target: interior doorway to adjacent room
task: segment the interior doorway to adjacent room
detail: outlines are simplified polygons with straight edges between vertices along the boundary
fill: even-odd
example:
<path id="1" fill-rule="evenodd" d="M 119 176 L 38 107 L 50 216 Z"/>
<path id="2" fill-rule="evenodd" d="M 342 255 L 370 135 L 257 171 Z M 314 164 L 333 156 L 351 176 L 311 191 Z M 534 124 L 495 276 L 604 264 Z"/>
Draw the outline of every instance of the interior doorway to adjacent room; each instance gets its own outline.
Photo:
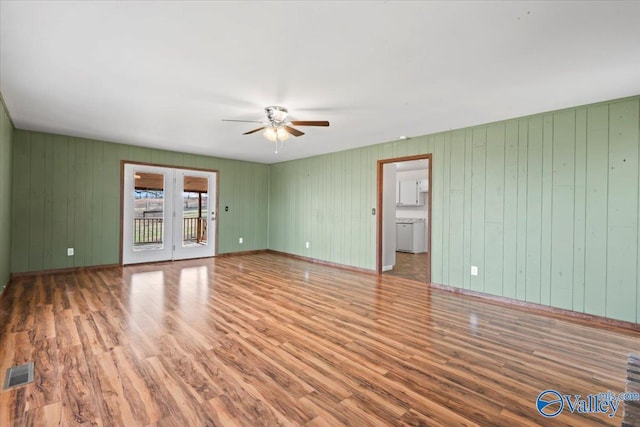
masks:
<path id="1" fill-rule="evenodd" d="M 378 161 L 378 178 L 377 207 L 379 214 L 377 218 L 377 269 L 379 273 L 403 277 L 426 283 L 431 281 L 431 249 L 430 245 L 431 227 L 431 154 L 406 157 L 389 159 Z"/>

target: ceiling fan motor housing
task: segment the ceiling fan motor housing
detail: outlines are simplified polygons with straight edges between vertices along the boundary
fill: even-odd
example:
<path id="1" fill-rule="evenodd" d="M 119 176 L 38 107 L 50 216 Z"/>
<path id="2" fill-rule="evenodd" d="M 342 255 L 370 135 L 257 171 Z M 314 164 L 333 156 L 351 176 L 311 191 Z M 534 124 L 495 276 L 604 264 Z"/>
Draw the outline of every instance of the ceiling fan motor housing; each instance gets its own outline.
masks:
<path id="1" fill-rule="evenodd" d="M 269 106 L 264 109 L 268 118 L 272 125 L 277 125 L 283 123 L 287 119 L 288 115 L 288 111 L 286 108 L 279 106 Z"/>

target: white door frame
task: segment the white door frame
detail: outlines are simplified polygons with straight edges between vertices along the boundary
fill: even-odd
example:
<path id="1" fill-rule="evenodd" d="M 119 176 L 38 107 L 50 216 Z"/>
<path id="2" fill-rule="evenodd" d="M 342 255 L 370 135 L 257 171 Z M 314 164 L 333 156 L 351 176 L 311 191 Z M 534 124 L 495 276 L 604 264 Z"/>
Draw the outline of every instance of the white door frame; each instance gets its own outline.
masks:
<path id="1" fill-rule="evenodd" d="M 121 242 L 120 261 L 122 265 L 183 259 L 215 256 L 217 252 L 218 171 L 213 170 L 181 168 L 170 166 L 121 161 Z M 134 215 L 132 195 L 135 187 L 135 172 L 162 174 L 164 179 L 163 241 L 161 247 L 148 250 L 133 251 L 133 239 Z M 182 246 L 182 210 L 176 208 L 182 206 L 182 192 L 184 181 L 184 175 L 208 178 L 208 203 L 206 215 L 207 227 L 207 245 Z"/>
<path id="2" fill-rule="evenodd" d="M 433 157 L 432 153 L 421 154 L 403 157 L 377 160 L 377 191 L 376 240 L 376 269 L 378 274 L 382 274 L 384 265 L 383 260 L 384 230 L 383 223 L 384 211 L 383 213 L 384 185 L 384 164 L 425 159 L 429 161 L 428 173 L 427 218 L 426 235 L 428 264 L 431 266 L 432 252 L 431 238 L 432 210 L 432 185 Z M 428 272 L 428 280 L 430 283 L 431 277 L 431 268 Z"/>

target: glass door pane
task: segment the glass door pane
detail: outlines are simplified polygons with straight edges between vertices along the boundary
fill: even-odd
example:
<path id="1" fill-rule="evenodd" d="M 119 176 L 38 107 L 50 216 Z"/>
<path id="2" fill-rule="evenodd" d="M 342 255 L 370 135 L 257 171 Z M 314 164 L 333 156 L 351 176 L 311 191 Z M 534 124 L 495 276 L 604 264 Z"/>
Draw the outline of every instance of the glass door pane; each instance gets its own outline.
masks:
<path id="1" fill-rule="evenodd" d="M 209 183 L 208 177 L 183 175 L 183 187 L 181 204 L 182 216 L 182 236 L 181 241 L 183 247 L 195 247 L 208 244 L 207 219 L 208 217 Z"/>
<path id="2" fill-rule="evenodd" d="M 133 229 L 133 251 L 160 250 L 164 248 L 165 242 L 164 224 L 165 202 L 164 175 L 139 171 L 135 171 L 134 180 L 133 203 L 134 211 L 133 220 L 134 224 Z"/>

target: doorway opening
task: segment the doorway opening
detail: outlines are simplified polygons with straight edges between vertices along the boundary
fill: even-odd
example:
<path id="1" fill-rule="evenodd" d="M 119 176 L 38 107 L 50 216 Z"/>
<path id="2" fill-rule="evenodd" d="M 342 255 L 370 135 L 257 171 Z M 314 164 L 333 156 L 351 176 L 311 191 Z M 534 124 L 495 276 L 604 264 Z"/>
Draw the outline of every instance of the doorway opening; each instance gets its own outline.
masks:
<path id="1" fill-rule="evenodd" d="M 122 242 L 121 257 L 122 264 L 130 264 L 215 256 L 217 229 L 216 225 L 217 197 L 217 171 L 186 169 L 124 162 L 123 166 L 122 203 Z"/>
<path id="2" fill-rule="evenodd" d="M 431 196 L 432 154 L 425 154 L 391 159 L 379 160 L 377 164 L 377 254 L 377 270 L 379 274 L 388 274 L 408 278 L 430 284 L 431 274 Z"/>

